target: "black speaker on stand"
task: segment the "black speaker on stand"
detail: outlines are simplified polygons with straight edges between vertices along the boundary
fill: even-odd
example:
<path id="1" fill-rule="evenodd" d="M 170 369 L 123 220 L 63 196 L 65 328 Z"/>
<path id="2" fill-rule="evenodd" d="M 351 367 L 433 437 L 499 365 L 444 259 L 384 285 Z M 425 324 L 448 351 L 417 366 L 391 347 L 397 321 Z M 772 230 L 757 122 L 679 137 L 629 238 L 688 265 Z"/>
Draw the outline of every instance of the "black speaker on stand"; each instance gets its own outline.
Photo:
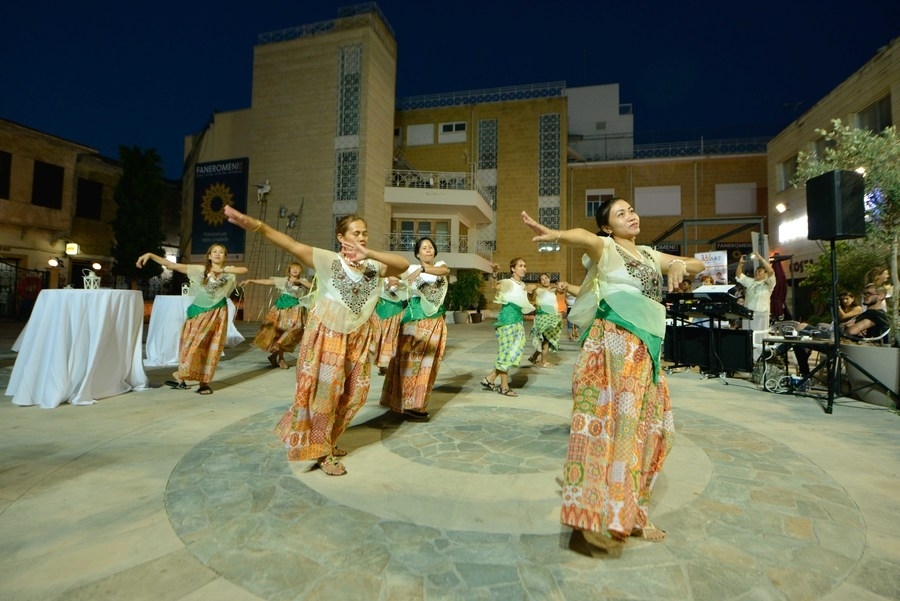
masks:
<path id="1" fill-rule="evenodd" d="M 810 179 L 806 183 L 808 226 L 808 240 L 831 240 L 861 238 L 866 236 L 864 197 L 864 179 L 861 174 L 851 171 L 841 171 L 835 170 Z"/>
<path id="2" fill-rule="evenodd" d="M 841 333 L 838 311 L 838 284 L 835 241 L 839 239 L 865 238 L 864 177 L 856 172 L 835 170 L 807 180 L 806 187 L 808 226 L 808 240 L 830 240 L 832 282 L 831 301 L 834 344 L 826 359 L 822 361 L 802 380 L 790 388 L 800 388 L 821 369 L 827 369 L 828 391 L 825 413 L 832 414 L 834 397 L 842 395 L 842 363 L 847 362 L 854 366 L 872 382 L 891 390 L 844 354 L 840 347 Z"/>

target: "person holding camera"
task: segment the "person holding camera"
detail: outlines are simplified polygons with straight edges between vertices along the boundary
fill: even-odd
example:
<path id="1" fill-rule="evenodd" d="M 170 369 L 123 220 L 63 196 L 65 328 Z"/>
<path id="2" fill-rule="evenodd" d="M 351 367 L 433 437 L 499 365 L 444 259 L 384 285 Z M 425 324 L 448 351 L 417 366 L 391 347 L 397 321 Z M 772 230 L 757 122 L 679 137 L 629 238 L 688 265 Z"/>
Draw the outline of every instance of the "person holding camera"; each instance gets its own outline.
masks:
<path id="1" fill-rule="evenodd" d="M 775 272 L 766 259 L 751 252 L 746 258 L 751 259 L 757 258 L 760 262 L 760 266 L 755 269 L 753 279 L 743 273 L 744 255 L 738 260 L 735 280 L 744 287 L 744 306 L 753 311 L 753 318 L 750 323 L 750 329 L 756 331 L 765 331 L 769 330 L 770 298 L 776 284 Z"/>

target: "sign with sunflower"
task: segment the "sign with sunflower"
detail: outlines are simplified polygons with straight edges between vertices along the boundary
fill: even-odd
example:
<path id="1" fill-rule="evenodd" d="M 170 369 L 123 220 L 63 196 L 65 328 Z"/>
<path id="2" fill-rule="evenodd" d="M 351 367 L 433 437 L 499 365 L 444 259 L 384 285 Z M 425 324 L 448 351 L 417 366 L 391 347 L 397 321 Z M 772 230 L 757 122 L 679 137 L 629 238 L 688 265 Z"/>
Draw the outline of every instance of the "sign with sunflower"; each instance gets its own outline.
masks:
<path id="1" fill-rule="evenodd" d="M 191 252 L 191 261 L 203 261 L 209 247 L 214 244 L 223 244 L 228 251 L 229 259 L 233 261 L 242 261 L 245 250 L 245 231 L 227 221 L 224 210 L 227 204 L 242 212 L 247 212 L 247 200 L 249 161 L 248 157 L 232 159 L 196 164 L 195 169 Z"/>

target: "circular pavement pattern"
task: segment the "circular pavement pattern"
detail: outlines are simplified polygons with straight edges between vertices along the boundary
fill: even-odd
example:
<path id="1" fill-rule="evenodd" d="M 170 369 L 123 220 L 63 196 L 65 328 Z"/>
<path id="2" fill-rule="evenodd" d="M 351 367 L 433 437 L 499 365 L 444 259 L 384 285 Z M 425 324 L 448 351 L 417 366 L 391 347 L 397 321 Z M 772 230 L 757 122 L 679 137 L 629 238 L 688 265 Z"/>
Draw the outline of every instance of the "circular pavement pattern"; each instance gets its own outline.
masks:
<path id="1" fill-rule="evenodd" d="M 666 542 L 655 544 L 632 539 L 620 559 L 591 557 L 582 541 L 558 524 L 559 476 L 566 443 L 566 427 L 559 417 L 513 407 L 446 407 L 429 423 L 405 423 L 378 433 L 378 442 L 355 449 L 347 459 L 349 475 L 333 479 L 302 464 L 289 465 L 272 429 L 284 409 L 269 410 L 228 426 L 187 452 L 171 475 L 165 496 L 171 525 L 194 556 L 217 573 L 264 599 L 656 599 L 725 601 L 731 599 L 820 599 L 852 572 L 864 549 L 864 525 L 857 507 L 841 487 L 806 458 L 770 438 L 728 422 L 686 410 L 676 412 L 677 445 L 690 451 L 666 466 L 656 492 L 661 498 L 653 521 L 669 530 Z M 699 465 L 701 485 L 690 495 L 673 501 L 682 476 Z"/>

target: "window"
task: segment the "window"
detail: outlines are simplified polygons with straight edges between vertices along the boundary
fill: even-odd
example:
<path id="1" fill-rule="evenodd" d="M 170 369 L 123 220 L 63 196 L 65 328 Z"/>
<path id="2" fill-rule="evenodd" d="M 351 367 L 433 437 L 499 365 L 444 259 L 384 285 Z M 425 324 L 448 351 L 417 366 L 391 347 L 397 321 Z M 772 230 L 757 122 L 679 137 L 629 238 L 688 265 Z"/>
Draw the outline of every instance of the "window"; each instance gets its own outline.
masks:
<path id="1" fill-rule="evenodd" d="M 793 178 L 797 170 L 797 156 L 795 155 L 778 165 L 779 187 L 779 192 L 787 189 L 791 184 Z"/>
<path id="2" fill-rule="evenodd" d="M 614 189 L 588 189 L 586 192 L 586 217 L 593 219 L 601 203 L 605 200 L 611 200 L 614 196 Z"/>
<path id="3" fill-rule="evenodd" d="M 636 187 L 634 193 L 634 206 L 639 215 L 643 217 L 658 216 L 678 216 L 682 214 L 680 186 L 662 186 Z"/>
<path id="4" fill-rule="evenodd" d="M 757 213 L 757 194 L 756 183 L 747 183 L 715 184 L 715 211 L 717 215 L 751 215 Z"/>
<path id="5" fill-rule="evenodd" d="M 466 122 L 449 122 L 439 124 L 439 130 L 438 143 L 457 143 L 466 141 Z"/>
<path id="6" fill-rule="evenodd" d="M 879 133 L 892 124 L 890 97 L 889 95 L 874 103 L 856 115 L 858 129 L 867 129 L 875 133 Z"/>
<path id="7" fill-rule="evenodd" d="M 53 209 L 62 209 L 62 198 L 64 174 L 64 168 L 59 166 L 35 160 L 34 164 L 32 188 L 32 204 Z"/>
<path id="8" fill-rule="evenodd" d="M 102 197 L 103 186 L 98 182 L 85 179 L 79 177 L 77 187 L 77 192 L 75 216 L 90 219 L 99 220 L 101 215 Z"/>
<path id="9" fill-rule="evenodd" d="M 407 136 L 406 143 L 409 146 L 415 146 L 430 145 L 434 144 L 434 126 L 432 122 L 427 124 L 420 124 L 407 126 L 406 135 Z"/>
<path id="10" fill-rule="evenodd" d="M 415 251 L 415 241 L 422 237 L 428 237 L 432 239 L 438 252 L 449 252 L 451 248 L 450 231 L 450 220 L 399 219 L 394 219 L 392 227 L 392 239 L 391 250 Z"/>
<path id="11" fill-rule="evenodd" d="M 12 155 L 8 152 L 0 151 L 0 198 L 9 199 L 10 195 L 11 177 L 11 159 Z"/>
<path id="12" fill-rule="evenodd" d="M 817 159 L 821 161 L 825 160 L 826 156 L 826 151 L 829 149 L 834 149 L 835 145 L 834 140 L 827 140 L 823 137 L 821 137 L 814 142 L 814 152 Z"/>

